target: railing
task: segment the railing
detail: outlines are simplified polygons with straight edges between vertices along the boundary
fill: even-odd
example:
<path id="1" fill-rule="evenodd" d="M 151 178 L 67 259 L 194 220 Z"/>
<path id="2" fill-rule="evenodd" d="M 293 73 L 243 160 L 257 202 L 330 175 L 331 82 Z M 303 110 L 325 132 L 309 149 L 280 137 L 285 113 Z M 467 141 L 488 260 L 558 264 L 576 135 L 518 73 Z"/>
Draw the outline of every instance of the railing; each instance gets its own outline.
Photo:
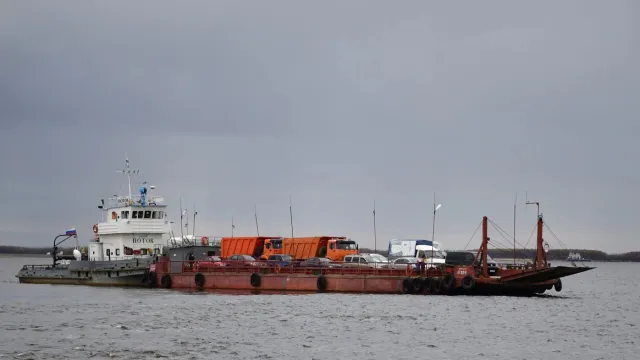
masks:
<path id="1" fill-rule="evenodd" d="M 38 265 L 23 265 L 22 270 L 44 270 L 51 269 L 54 267 L 50 264 L 40 264 Z M 63 267 L 67 267 L 68 265 L 61 264 L 57 264 L 56 268 Z"/>
<path id="2" fill-rule="evenodd" d="M 140 205 L 142 197 L 138 195 L 132 195 L 130 199 L 128 196 L 114 197 L 105 200 L 105 210 L 107 209 L 123 207 L 134 205 Z M 164 197 L 150 194 L 145 197 L 145 206 L 162 205 L 166 205 Z"/>
<path id="3" fill-rule="evenodd" d="M 158 265 L 171 274 L 188 273 L 250 273 L 257 272 L 265 274 L 271 273 L 286 274 L 312 274 L 316 275 L 323 274 L 360 275 L 399 276 L 421 276 L 432 277 L 441 276 L 446 272 L 448 267 L 443 264 L 437 264 L 431 267 L 429 265 L 422 267 L 417 263 L 408 263 L 401 266 L 389 267 L 389 264 L 381 263 L 366 263 L 332 262 L 321 265 L 308 264 L 303 261 L 296 261 L 285 263 L 278 261 L 261 260 L 247 261 L 224 260 L 220 261 L 195 260 L 177 261 L 161 260 Z"/>

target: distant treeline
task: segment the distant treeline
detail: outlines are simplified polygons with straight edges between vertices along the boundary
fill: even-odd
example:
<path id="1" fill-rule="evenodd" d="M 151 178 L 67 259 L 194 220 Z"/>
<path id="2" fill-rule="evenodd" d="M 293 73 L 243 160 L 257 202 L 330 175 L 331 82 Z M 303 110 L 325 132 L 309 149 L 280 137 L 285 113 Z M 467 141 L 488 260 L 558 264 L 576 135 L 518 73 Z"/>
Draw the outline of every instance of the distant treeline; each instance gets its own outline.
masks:
<path id="1" fill-rule="evenodd" d="M 547 260 L 565 260 L 571 252 L 575 253 L 578 252 L 584 258 L 590 259 L 594 261 L 611 261 L 634 262 L 640 262 L 640 251 L 630 252 L 619 254 L 608 254 L 604 252 L 596 250 L 574 249 L 561 250 L 557 249 L 551 249 L 547 254 Z M 52 247 L 30 247 L 8 246 L 0 245 L 0 254 L 11 254 L 44 255 L 52 251 Z M 513 258 L 513 250 L 505 249 L 489 249 L 489 255 L 493 258 L 498 259 Z M 517 249 L 515 256 L 518 259 L 533 259 L 535 256 L 535 249 Z M 368 248 L 359 248 L 360 253 L 378 253 L 387 257 L 388 250 L 380 250 L 376 251 Z M 72 247 L 60 248 L 57 251 L 64 251 L 64 254 L 70 254 L 74 251 Z"/>
<path id="2" fill-rule="evenodd" d="M 608 254 L 602 251 L 597 250 L 575 249 L 560 250 L 558 249 L 551 249 L 547 254 L 547 260 L 566 260 L 571 252 L 575 253 L 578 252 L 583 258 L 590 259 L 594 261 L 611 261 L 634 262 L 640 262 L 640 251 L 630 252 L 619 254 Z M 489 256 L 495 259 L 513 258 L 514 254 L 512 249 L 489 249 Z M 535 256 L 535 249 L 516 249 L 515 257 L 518 259 L 533 259 Z M 389 251 L 383 250 L 374 251 L 373 249 L 361 248 L 358 250 L 362 253 L 378 253 L 387 257 Z M 478 251 L 476 249 L 469 251 Z"/>

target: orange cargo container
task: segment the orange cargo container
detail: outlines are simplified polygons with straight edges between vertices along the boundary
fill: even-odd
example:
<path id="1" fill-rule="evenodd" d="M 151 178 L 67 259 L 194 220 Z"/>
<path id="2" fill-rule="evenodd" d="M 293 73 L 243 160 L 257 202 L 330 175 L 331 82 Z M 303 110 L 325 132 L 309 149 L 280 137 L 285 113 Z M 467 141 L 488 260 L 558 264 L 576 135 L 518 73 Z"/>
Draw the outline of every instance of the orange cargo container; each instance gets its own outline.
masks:
<path id="1" fill-rule="evenodd" d="M 223 258 L 227 258 L 233 255 L 239 254 L 244 255 L 250 255 L 258 258 L 263 255 L 265 241 L 270 242 L 275 239 L 282 239 L 278 237 L 223 237 L 221 240 L 221 255 Z"/>
<path id="2" fill-rule="evenodd" d="M 358 246 L 354 241 L 348 240 L 344 237 L 324 236 L 317 236 L 314 237 L 285 238 L 283 241 L 283 253 L 291 255 L 296 259 L 300 260 L 315 257 L 326 257 L 336 261 L 342 261 L 346 255 L 354 254 L 358 254 Z"/>

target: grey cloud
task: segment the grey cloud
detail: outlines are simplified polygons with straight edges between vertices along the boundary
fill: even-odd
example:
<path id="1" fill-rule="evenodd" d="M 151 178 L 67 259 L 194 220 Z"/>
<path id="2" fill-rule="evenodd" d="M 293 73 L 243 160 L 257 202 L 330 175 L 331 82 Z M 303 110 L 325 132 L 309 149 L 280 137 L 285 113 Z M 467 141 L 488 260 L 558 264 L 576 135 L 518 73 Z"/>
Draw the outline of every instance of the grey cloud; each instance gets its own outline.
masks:
<path id="1" fill-rule="evenodd" d="M 50 2 L 35 4 L 6 1 L 0 7 L 0 143 L 2 172 L 0 241 L 10 242 L 1 232 L 33 223 L 28 242 L 40 244 L 53 227 L 74 223 L 88 229 L 96 219 L 95 201 L 124 188 L 116 173 L 125 152 L 166 195 L 176 215 L 179 198 L 199 208 L 201 231 L 225 232 L 233 215 L 241 232 L 253 233 L 253 204 L 258 203 L 262 230 L 273 233 L 288 233 L 288 195 L 293 195 L 296 231 L 303 233 L 328 232 L 351 235 L 365 245 L 372 245 L 371 206 L 375 197 L 379 208 L 378 245 L 394 236 L 430 237 L 430 205 L 433 190 L 445 206 L 438 216 L 437 237 L 450 247 L 463 247 L 483 214 L 502 224 L 510 224 L 514 192 L 527 190 L 540 201 L 550 224 L 568 245 L 617 251 L 634 249 L 638 172 L 632 164 L 637 157 L 639 73 L 638 5 L 634 1 L 521 2 L 476 2 L 441 4 L 420 1 L 278 2 L 187 2 L 180 5 L 154 2 Z M 519 238 L 528 236 L 536 211 L 520 207 Z"/>

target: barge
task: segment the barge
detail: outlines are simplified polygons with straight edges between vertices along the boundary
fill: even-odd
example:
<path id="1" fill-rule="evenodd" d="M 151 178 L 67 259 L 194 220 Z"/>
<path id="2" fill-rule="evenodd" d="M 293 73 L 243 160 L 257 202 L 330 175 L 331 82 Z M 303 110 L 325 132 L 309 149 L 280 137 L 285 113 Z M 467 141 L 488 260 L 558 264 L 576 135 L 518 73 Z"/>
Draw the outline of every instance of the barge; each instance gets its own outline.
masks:
<path id="1" fill-rule="evenodd" d="M 386 294 L 493 295 L 522 295 L 529 296 L 543 293 L 554 288 L 558 292 L 562 290 L 561 278 L 593 269 L 588 267 L 552 267 L 547 261 L 543 237 L 543 216 L 539 214 L 537 226 L 538 233 L 536 256 L 532 264 L 517 266 L 509 265 L 499 266 L 490 273 L 488 267 L 488 217 L 482 217 L 482 243 L 472 264 L 451 266 L 444 264 L 421 268 L 409 263 L 405 269 L 377 266 L 358 266 L 359 264 L 332 262 L 335 266 L 320 265 L 304 266 L 294 263 L 284 266 L 250 258 L 246 261 L 238 260 L 228 263 L 216 258 L 215 265 L 206 266 L 207 259 L 183 261 L 173 261 L 175 249 L 168 249 L 168 256 L 162 256 L 149 274 L 153 285 L 168 289 L 219 290 L 281 292 L 324 292 Z"/>

